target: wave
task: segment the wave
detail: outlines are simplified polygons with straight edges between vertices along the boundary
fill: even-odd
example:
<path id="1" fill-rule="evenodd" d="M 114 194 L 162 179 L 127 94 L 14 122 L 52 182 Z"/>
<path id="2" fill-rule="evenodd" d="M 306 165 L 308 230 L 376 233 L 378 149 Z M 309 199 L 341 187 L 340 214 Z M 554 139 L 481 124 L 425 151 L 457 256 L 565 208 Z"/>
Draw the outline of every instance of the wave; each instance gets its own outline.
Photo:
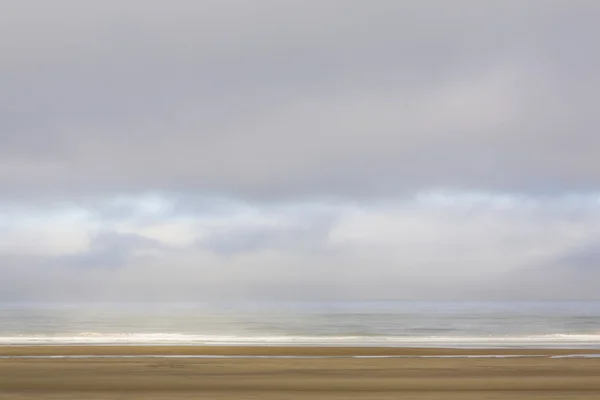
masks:
<path id="1" fill-rule="evenodd" d="M 345 346 L 421 347 L 442 348 L 600 348 L 600 334 L 563 334 L 516 336 L 420 336 L 409 337 L 399 336 L 376 337 L 372 336 L 259 336 L 215 335 L 202 335 L 171 333 L 110 333 L 84 332 L 72 335 L 28 335 L 0 336 L 0 345 L 194 345 L 217 346 Z"/>

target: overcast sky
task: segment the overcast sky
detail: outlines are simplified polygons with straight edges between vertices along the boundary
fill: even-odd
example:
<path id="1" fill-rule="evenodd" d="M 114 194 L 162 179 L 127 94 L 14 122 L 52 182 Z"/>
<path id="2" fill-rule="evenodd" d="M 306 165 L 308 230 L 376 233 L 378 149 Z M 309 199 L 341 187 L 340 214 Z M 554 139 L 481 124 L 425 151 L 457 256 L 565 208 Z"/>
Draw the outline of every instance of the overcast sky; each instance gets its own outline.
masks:
<path id="1" fill-rule="evenodd" d="M 202 0 L 0 0 L 0 300 L 193 300 L 216 299 L 600 299 L 600 112 L 600 49 L 600 2 L 596 0 Z"/>

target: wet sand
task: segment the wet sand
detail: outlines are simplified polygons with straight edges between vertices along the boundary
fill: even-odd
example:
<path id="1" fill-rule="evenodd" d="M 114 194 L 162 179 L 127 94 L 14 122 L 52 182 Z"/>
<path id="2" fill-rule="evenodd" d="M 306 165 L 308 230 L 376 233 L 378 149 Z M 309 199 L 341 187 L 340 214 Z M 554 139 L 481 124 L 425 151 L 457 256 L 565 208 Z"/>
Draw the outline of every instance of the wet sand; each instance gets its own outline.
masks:
<path id="1" fill-rule="evenodd" d="M 550 358 L 545 356 L 597 352 L 586 350 L 463 350 L 439 349 L 371 348 L 209 347 L 175 347 L 169 346 L 143 347 L 53 346 L 49 347 L 0 347 L 0 356 L 99 355 L 237 355 L 334 356 L 343 358 L 290 359 L 164 358 L 42 358 L 36 359 L 8 358 L 0 359 L 0 399 L 234 399 L 526 399 L 600 399 L 600 358 Z M 507 358 L 412 358 L 424 355 L 494 355 L 524 354 L 541 357 Z M 344 358 L 353 355 L 405 355 L 411 358 Z"/>

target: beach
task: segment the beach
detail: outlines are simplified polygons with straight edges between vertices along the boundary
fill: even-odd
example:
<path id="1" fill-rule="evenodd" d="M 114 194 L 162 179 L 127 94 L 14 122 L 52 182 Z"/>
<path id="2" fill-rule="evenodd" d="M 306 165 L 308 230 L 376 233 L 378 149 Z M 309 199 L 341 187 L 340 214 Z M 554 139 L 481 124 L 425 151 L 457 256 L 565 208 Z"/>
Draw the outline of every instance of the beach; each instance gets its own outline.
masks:
<path id="1" fill-rule="evenodd" d="M 600 351 L 557 349 L 451 349 L 314 347 L 120 346 L 7 346 L 0 349 L 0 399 L 175 399 L 440 399 L 600 399 L 600 358 L 589 357 Z"/>
<path id="2" fill-rule="evenodd" d="M 226 305 L 178 304 L 5 304 L 0 310 L 0 377 L 0 400 L 67 399 L 274 399 L 468 399 L 600 399 L 600 335 L 597 330 L 600 313 L 600 302 L 517 303 L 511 302 L 452 302 L 298 303 L 294 302 Z"/>

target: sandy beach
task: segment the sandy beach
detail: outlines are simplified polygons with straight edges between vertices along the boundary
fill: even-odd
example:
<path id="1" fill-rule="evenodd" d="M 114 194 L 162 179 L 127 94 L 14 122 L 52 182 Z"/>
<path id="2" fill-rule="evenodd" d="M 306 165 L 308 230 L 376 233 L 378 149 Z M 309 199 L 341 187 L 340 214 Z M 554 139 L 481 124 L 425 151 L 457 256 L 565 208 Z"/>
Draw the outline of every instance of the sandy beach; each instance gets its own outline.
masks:
<path id="1" fill-rule="evenodd" d="M 476 350 L 381 348 L 206 347 L 136 346 L 122 347 L 84 346 L 0 347 L 0 356 L 13 358 L 0 358 L 0 399 L 181 399 L 479 399 L 600 399 L 600 358 L 550 358 L 551 355 L 599 353 L 591 350 Z M 92 355 L 101 356 L 138 355 L 195 355 L 333 356 L 341 358 L 315 358 L 305 359 L 283 358 L 91 358 L 47 358 L 25 359 L 21 356 Z M 419 356 L 510 355 L 530 355 L 522 358 L 418 358 Z M 348 358 L 357 355 L 367 356 L 402 355 L 408 358 Z"/>

